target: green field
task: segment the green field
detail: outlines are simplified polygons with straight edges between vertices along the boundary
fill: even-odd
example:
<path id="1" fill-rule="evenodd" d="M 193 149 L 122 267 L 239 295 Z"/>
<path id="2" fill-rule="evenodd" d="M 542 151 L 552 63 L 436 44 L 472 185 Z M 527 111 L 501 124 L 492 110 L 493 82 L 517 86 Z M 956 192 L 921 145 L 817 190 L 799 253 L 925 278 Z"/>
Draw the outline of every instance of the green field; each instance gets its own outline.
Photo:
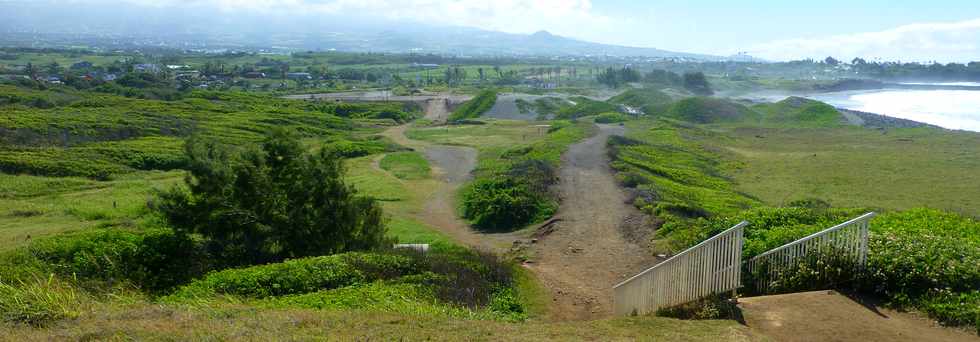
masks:
<path id="1" fill-rule="evenodd" d="M 980 134 L 942 131 L 933 129 L 896 129 L 881 131 L 853 128 L 805 130 L 801 129 L 727 128 L 722 130 L 732 138 L 719 147 L 730 151 L 744 166 L 732 174 L 739 190 L 754 195 L 769 205 L 781 205 L 800 198 L 817 198 L 825 200 L 836 206 L 849 207 L 869 206 L 889 210 L 901 210 L 925 206 L 953 211 L 976 217 L 980 216 L 980 170 Z"/>

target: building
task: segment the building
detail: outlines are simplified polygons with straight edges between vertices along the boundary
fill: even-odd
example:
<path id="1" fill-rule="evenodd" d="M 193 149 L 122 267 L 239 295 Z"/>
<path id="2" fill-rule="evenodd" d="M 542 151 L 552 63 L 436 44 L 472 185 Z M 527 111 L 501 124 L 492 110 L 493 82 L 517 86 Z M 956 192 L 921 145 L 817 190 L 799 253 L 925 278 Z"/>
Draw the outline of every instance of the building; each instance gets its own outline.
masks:
<path id="1" fill-rule="evenodd" d="M 94 66 L 93 63 L 86 61 L 81 61 L 76 63 L 75 63 L 70 66 L 70 69 L 75 70 L 92 68 Z"/>
<path id="2" fill-rule="evenodd" d="M 157 65 L 153 64 L 138 64 L 134 65 L 134 71 L 136 72 L 153 73 L 157 73 L 161 72 L 161 68 Z"/>
<path id="3" fill-rule="evenodd" d="M 300 72 L 295 72 L 293 73 L 287 73 L 287 78 L 293 80 L 310 80 L 313 78 L 312 77 L 310 73 Z"/>
<path id="4" fill-rule="evenodd" d="M 245 78 L 256 79 L 266 78 L 266 74 L 261 72 L 248 72 L 243 75 Z"/>

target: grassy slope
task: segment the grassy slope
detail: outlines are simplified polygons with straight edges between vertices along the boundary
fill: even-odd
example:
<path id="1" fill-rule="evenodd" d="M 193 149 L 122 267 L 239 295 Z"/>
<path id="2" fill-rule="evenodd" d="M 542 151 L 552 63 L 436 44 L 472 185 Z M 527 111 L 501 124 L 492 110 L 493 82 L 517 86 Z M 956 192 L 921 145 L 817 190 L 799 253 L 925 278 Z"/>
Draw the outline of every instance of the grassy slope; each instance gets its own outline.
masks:
<path id="1" fill-rule="evenodd" d="M 742 128 L 724 128 L 724 132 L 734 139 L 724 141 L 724 149 L 733 152 L 738 160 L 744 161 L 744 167 L 733 173 L 738 189 L 754 195 L 771 205 L 780 205 L 792 200 L 810 197 L 821 198 L 836 206 L 870 206 L 896 210 L 925 205 L 931 207 L 956 211 L 973 216 L 980 216 L 980 158 L 980 134 L 960 132 L 948 132 L 932 129 L 897 129 L 884 132 L 855 128 L 788 129 Z"/>
<path id="2" fill-rule="evenodd" d="M 704 97 L 691 97 L 673 103 L 663 114 L 668 117 L 683 121 L 703 124 L 708 123 L 739 122 L 759 122 L 762 116 L 757 112 L 741 104 L 729 100 Z"/>
<path id="3" fill-rule="evenodd" d="M 103 182 L 82 178 L 63 178 L 0 174 L 0 228 L 0 252 L 26 245 L 30 240 L 49 235 L 98 227 L 112 227 L 131 228 L 153 222 L 146 214 L 146 204 L 155 188 L 165 188 L 182 181 L 182 172 L 142 171 L 118 177 L 114 181 Z"/>

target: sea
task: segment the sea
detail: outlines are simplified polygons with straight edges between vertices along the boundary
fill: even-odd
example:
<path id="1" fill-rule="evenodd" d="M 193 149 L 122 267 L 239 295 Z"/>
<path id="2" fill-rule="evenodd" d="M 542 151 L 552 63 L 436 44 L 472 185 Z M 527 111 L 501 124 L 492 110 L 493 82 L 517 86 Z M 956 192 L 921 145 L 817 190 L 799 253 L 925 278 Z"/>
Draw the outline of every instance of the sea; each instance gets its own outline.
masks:
<path id="1" fill-rule="evenodd" d="M 980 132 L 980 82 L 952 82 L 950 83 L 905 83 L 917 85 L 932 85 L 970 87 L 977 87 L 977 90 L 935 90 L 885 89 L 809 94 L 766 94 L 761 97 L 771 101 L 778 101 L 790 95 L 800 96 L 824 102 L 840 108 L 879 114 L 926 123 L 950 129 Z"/>

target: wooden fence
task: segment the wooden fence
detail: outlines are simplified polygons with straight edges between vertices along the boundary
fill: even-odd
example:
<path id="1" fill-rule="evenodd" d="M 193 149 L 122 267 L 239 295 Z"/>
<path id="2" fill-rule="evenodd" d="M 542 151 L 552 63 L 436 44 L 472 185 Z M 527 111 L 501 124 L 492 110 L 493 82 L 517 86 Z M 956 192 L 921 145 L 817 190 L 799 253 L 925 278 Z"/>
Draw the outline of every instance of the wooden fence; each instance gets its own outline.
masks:
<path id="1" fill-rule="evenodd" d="M 747 270 L 754 283 L 755 289 L 759 294 L 771 293 L 780 283 L 780 278 L 788 275 L 803 264 L 820 262 L 823 266 L 833 262 L 835 266 L 842 265 L 846 267 L 852 266 L 859 269 L 863 268 L 866 262 L 868 250 L 868 232 L 870 219 L 874 217 L 876 213 L 871 212 L 833 227 L 821 231 L 761 254 L 747 261 Z"/>
<path id="2" fill-rule="evenodd" d="M 680 253 L 653 267 L 614 286 L 615 311 L 617 315 L 646 314 L 655 312 L 659 309 L 687 303 L 714 294 L 735 290 L 740 286 L 741 274 L 741 260 L 743 241 L 743 231 L 748 222 L 743 222 L 703 242 Z"/>

